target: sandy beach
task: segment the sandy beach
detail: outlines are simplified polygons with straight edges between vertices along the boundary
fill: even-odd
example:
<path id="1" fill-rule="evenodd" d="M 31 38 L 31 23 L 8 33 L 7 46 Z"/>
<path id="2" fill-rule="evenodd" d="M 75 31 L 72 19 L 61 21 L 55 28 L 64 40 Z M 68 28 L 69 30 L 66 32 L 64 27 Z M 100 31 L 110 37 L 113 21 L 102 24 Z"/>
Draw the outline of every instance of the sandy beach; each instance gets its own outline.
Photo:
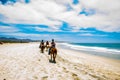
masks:
<path id="1" fill-rule="evenodd" d="M 52 63 L 49 62 L 49 58 L 48 53 L 49 52 L 41 53 L 39 47 L 39 43 L 13 43 L 9 44 L 6 44 L 0 45 L 0 80 L 120 80 L 120 60 L 116 60 L 103 57 L 95 56 L 96 55 L 85 54 L 81 52 L 68 49 L 65 49 L 59 46 L 60 43 L 57 44 L 58 56 L 57 54 L 56 62 L 57 62 L 56 64 Z"/>

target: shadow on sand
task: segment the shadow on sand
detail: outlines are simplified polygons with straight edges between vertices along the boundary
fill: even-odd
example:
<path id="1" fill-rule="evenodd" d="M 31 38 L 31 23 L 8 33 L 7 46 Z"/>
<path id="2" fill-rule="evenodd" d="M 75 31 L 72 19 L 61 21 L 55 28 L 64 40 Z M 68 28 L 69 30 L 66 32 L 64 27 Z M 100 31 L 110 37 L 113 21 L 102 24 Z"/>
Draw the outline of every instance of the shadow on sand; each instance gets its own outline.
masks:
<path id="1" fill-rule="evenodd" d="M 57 62 L 50 59 L 49 62 L 51 63 L 55 63 Z"/>

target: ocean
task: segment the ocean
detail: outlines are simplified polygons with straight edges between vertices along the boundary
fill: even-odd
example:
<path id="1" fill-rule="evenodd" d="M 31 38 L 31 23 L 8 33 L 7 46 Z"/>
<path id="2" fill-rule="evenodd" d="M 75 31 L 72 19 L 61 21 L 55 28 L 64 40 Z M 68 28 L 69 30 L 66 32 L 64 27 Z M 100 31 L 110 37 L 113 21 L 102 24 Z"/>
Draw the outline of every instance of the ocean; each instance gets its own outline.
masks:
<path id="1" fill-rule="evenodd" d="M 94 55 L 101 56 L 114 59 L 119 59 L 120 61 L 120 43 L 63 43 L 61 44 L 65 46 L 64 47 L 73 49 L 74 50 L 81 51 L 81 52 Z"/>
<path id="2" fill-rule="evenodd" d="M 69 43 L 71 44 L 83 46 L 95 47 L 99 47 L 100 48 L 101 47 L 109 49 L 115 49 L 120 50 L 120 43 Z"/>

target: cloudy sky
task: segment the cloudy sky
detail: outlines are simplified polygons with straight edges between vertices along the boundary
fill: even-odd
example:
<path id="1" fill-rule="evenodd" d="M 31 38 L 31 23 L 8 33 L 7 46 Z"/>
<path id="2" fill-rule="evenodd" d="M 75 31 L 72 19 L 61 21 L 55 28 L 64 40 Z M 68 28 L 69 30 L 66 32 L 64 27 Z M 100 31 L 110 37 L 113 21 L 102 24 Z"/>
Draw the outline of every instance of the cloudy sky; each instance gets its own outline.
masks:
<path id="1" fill-rule="evenodd" d="M 120 4 L 119 6 L 120 0 L 0 0 L 0 36 L 9 37 L 23 38 L 36 39 L 40 40 L 42 39 L 49 40 L 53 38 L 56 40 L 63 41 L 85 42 L 120 42 Z"/>

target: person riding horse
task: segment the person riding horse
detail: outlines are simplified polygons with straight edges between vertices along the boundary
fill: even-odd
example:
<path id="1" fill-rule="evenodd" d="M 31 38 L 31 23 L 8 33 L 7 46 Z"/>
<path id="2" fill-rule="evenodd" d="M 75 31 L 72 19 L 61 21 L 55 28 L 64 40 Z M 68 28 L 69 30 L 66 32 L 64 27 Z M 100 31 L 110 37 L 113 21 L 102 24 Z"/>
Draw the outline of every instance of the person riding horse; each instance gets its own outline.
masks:
<path id="1" fill-rule="evenodd" d="M 43 39 L 40 44 L 39 48 L 41 48 L 41 52 L 44 53 L 44 48 L 45 48 Z"/>
<path id="2" fill-rule="evenodd" d="M 48 55 L 49 54 L 50 56 L 50 52 L 51 48 L 55 48 L 55 44 L 56 45 L 54 41 L 54 39 L 52 39 L 51 46 L 49 49 Z"/>
<path id="3" fill-rule="evenodd" d="M 4 42 L 0 42 L 1 46 L 3 43 Z"/>
<path id="4" fill-rule="evenodd" d="M 51 58 L 50 63 L 51 61 L 55 63 L 56 63 L 55 59 L 57 54 L 57 49 L 55 48 L 56 44 L 55 45 L 54 39 L 52 39 L 51 46 L 49 50 L 48 55 L 51 55 Z"/>
<path id="5" fill-rule="evenodd" d="M 46 45 L 46 51 L 48 51 L 49 46 L 49 42 L 47 40 Z"/>

